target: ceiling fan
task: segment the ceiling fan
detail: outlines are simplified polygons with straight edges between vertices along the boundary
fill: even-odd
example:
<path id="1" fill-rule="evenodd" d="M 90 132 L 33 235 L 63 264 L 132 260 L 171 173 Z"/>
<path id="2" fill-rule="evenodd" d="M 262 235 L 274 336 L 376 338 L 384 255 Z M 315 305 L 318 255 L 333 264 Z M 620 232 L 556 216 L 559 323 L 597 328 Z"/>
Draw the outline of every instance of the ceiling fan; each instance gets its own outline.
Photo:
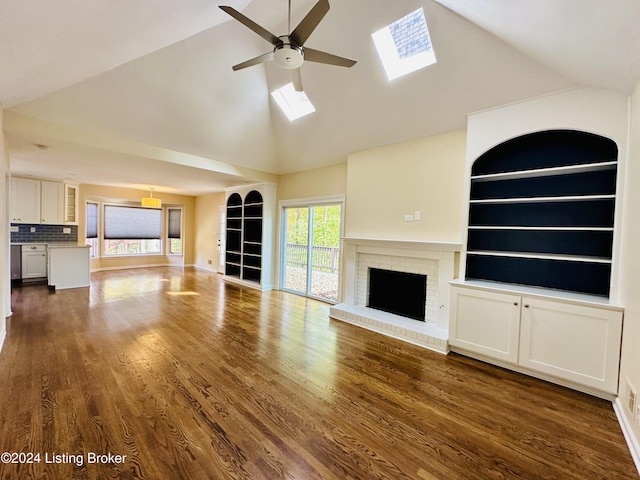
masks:
<path id="1" fill-rule="evenodd" d="M 236 71 L 251 66 L 273 60 L 281 67 L 290 70 L 292 82 L 296 91 L 303 91 L 300 68 L 304 61 L 316 62 L 344 67 L 350 67 L 355 65 L 356 61 L 314 49 L 304 47 L 305 42 L 329 10 L 330 6 L 328 0 L 319 0 L 312 8 L 295 29 L 291 32 L 291 0 L 289 0 L 288 21 L 288 28 L 289 34 L 278 36 L 274 35 L 233 8 L 228 6 L 218 6 L 225 12 L 273 45 L 272 51 L 233 66 L 232 70 Z"/>

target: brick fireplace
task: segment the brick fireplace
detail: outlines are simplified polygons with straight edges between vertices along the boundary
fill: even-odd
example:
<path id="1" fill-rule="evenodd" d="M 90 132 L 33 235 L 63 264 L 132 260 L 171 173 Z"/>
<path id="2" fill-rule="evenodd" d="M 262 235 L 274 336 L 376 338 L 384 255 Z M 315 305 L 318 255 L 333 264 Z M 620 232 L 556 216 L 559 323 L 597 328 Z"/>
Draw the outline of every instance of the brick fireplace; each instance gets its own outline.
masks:
<path id="1" fill-rule="evenodd" d="M 345 269 L 344 286 L 344 302 L 331 307 L 330 317 L 443 353 L 448 353 L 448 311 L 449 283 L 454 277 L 460 244 L 450 243 L 344 238 Z M 369 271 L 373 268 L 426 276 L 426 292 L 425 317 L 422 321 L 367 307 L 369 292 Z"/>

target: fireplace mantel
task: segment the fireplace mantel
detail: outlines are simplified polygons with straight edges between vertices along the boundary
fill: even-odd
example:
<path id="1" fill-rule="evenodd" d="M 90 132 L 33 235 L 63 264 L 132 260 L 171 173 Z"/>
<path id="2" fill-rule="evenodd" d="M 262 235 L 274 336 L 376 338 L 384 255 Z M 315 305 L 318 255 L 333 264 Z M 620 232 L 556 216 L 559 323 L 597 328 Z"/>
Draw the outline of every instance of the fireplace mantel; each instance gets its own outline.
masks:
<path id="1" fill-rule="evenodd" d="M 368 238 L 343 237 L 345 265 L 344 286 L 344 302 L 331 308 L 331 317 L 434 350 L 444 353 L 448 352 L 448 337 L 449 283 L 454 277 L 461 243 L 412 240 Z M 367 279 L 366 268 L 371 261 L 383 263 L 385 269 L 415 273 L 426 273 L 418 270 L 428 269 L 431 273 L 427 275 L 428 280 L 427 315 L 424 322 L 378 311 L 366 307 L 366 299 Z"/>
<path id="2" fill-rule="evenodd" d="M 424 250 L 455 252 L 459 252 L 461 247 L 461 243 L 414 240 L 392 239 L 369 238 L 361 237 L 342 237 L 342 240 L 347 244 L 352 244 L 366 246 L 380 246 L 394 248 L 400 248 Z"/>

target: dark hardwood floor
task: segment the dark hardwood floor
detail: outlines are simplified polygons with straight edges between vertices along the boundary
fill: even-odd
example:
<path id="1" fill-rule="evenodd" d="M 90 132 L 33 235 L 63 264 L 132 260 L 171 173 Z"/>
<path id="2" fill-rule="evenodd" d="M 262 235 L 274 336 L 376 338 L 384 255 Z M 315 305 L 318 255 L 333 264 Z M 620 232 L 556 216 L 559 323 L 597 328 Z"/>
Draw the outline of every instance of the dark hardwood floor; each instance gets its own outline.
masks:
<path id="1" fill-rule="evenodd" d="M 281 292 L 261 292 L 226 283 L 218 275 L 179 267 L 93 273 L 91 288 L 50 292 L 43 286 L 16 288 L 12 295 L 14 315 L 8 320 L 8 333 L 0 359 L 0 451 L 39 454 L 39 463 L 0 463 L 0 479 L 78 479 L 423 479 L 639 479 L 610 403 L 454 354 L 444 356 L 328 318 L 328 305 Z"/>

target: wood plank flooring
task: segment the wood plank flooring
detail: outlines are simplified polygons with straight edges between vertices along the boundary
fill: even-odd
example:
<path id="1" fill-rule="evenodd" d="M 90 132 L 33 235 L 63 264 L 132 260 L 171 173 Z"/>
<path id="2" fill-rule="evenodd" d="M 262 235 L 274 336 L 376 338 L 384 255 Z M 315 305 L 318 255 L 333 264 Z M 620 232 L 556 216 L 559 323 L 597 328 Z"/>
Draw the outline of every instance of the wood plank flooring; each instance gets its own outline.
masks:
<path id="1" fill-rule="evenodd" d="M 0 463 L 0 479 L 79 479 L 419 479 L 639 479 L 610 403 L 454 354 L 444 356 L 328 318 L 328 305 L 281 292 L 260 292 L 224 282 L 218 275 L 195 270 L 165 267 L 95 273 L 90 288 L 51 292 L 37 285 L 13 290 L 13 311 L 0 361 L 0 451 L 40 454 L 40 463 Z"/>

